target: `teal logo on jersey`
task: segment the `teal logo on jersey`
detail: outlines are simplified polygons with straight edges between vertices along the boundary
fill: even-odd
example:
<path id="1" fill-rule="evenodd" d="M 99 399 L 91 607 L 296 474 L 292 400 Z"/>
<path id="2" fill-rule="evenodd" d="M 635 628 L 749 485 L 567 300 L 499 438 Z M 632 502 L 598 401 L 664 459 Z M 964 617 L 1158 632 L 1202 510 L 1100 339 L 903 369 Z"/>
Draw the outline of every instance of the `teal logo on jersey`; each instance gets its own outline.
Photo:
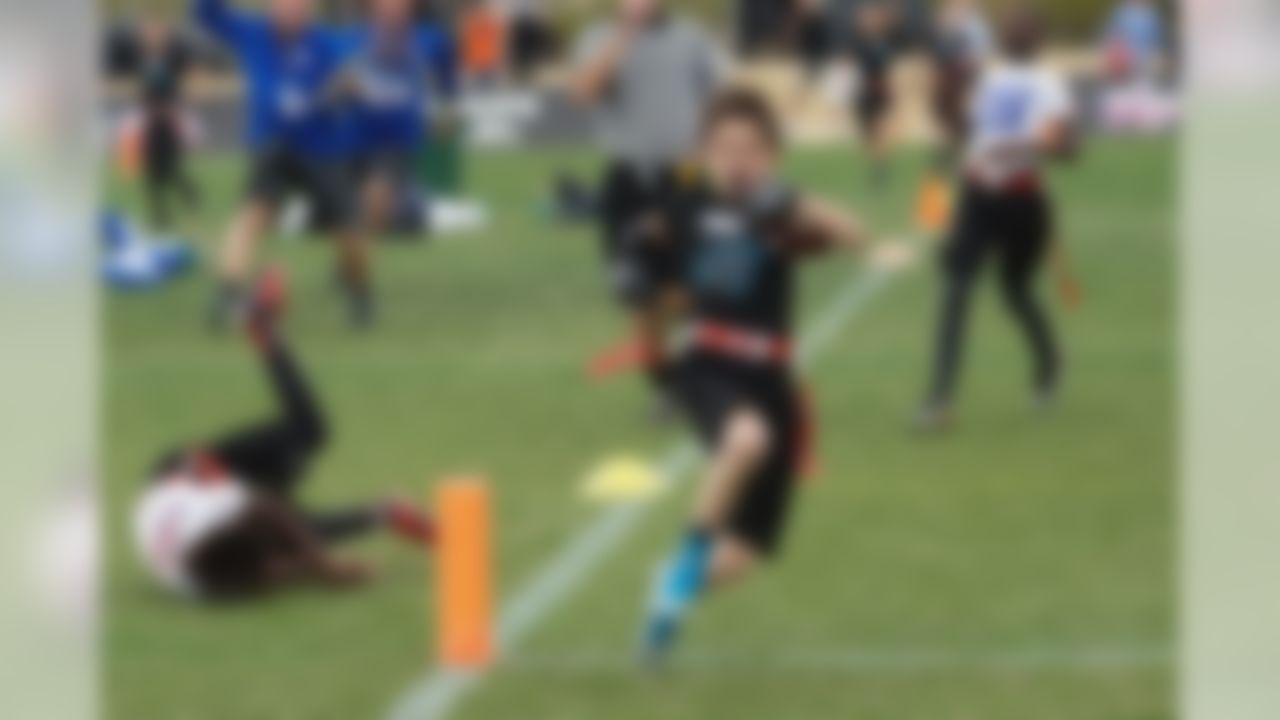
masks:
<path id="1" fill-rule="evenodd" d="M 732 236 L 721 236 L 701 242 L 693 261 L 692 280 L 695 287 L 704 292 L 730 300 L 738 300 L 747 297 L 753 291 L 764 260 L 764 248 L 748 234 L 743 233 Z"/>

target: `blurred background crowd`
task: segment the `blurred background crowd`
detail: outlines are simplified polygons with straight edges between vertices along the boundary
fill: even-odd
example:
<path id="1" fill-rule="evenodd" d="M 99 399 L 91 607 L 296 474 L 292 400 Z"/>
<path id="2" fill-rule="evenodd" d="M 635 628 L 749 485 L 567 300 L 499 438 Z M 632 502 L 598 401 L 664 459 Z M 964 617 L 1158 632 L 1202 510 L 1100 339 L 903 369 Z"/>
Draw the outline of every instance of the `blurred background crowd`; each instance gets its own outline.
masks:
<path id="1" fill-rule="evenodd" d="M 988 34 L 992 16 L 1008 3 L 840 0 L 684 0 L 673 5 L 713 27 L 736 72 L 782 101 L 790 101 L 808 88 L 832 102 L 782 102 L 797 140 L 842 140 L 850 133 L 838 98 L 858 82 L 842 69 L 870 39 L 868 33 L 885 35 L 895 84 L 924 89 L 930 84 L 929 61 L 952 53 L 955 33 Z M 577 37 L 591 20 L 607 13 L 611 3 L 603 0 L 419 0 L 419 14 L 453 30 L 466 97 L 490 99 L 472 106 L 471 138 L 480 145 L 583 140 L 588 129 L 582 112 L 564 100 L 562 89 Z M 1177 77 L 1178 46 L 1172 7 L 1152 0 L 1059 0 L 1043 3 L 1052 20 L 1057 61 L 1068 67 L 1085 97 L 1090 124 L 1114 130 L 1167 130 L 1176 112 L 1169 91 Z M 117 122 L 142 104 L 135 85 L 159 55 L 168 55 L 181 69 L 181 104 L 198 110 L 199 129 L 189 128 L 192 141 L 222 149 L 238 140 L 238 83 L 233 62 L 224 49 L 193 29 L 181 0 L 113 0 L 107 3 L 104 72 L 112 79 L 111 108 Z M 912 92 L 903 92 L 897 115 L 903 137 L 921 138 L 933 132 L 925 116 L 927 100 L 912 104 Z M 356 22 L 362 13 L 360 0 L 329 0 L 321 3 L 327 21 Z M 873 30 L 858 21 L 861 6 L 886 4 L 892 9 L 884 30 Z"/>

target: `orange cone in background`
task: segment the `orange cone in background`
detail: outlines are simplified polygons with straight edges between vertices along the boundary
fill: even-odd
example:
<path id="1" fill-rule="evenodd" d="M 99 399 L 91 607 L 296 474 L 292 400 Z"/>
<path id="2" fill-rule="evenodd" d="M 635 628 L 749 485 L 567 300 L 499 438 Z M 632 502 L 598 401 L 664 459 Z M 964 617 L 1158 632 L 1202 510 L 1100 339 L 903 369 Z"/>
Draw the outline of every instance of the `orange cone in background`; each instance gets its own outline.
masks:
<path id="1" fill-rule="evenodd" d="M 944 178 L 935 173 L 930 173 L 922 183 L 916 202 L 915 217 L 917 228 L 923 233 L 930 236 L 936 236 L 944 232 L 950 221 L 952 210 L 952 199 L 950 186 Z"/>
<path id="2" fill-rule="evenodd" d="M 436 587 L 439 658 L 443 665 L 454 669 L 477 670 L 489 666 L 495 658 L 493 632 L 492 507 L 489 483 L 482 477 L 455 477 L 446 479 L 437 486 L 434 495 L 439 531 Z"/>
<path id="3" fill-rule="evenodd" d="M 140 119 L 130 119 L 122 124 L 117 132 L 114 149 L 117 169 L 124 178 L 131 180 L 137 180 L 142 175 L 143 155 L 143 133 Z"/>

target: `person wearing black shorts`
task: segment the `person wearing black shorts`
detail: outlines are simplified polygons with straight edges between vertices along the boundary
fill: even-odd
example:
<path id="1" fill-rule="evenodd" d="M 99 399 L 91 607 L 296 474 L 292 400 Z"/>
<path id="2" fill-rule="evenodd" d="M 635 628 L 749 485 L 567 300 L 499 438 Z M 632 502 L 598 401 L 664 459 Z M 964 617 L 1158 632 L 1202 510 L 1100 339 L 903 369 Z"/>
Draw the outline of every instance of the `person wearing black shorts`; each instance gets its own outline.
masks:
<path id="1" fill-rule="evenodd" d="M 711 457 L 696 498 L 688 532 L 656 578 L 643 631 L 643 653 L 645 661 L 658 664 L 667 655 L 688 609 L 705 589 L 725 587 L 747 575 L 760 560 L 775 555 L 780 548 L 808 430 L 793 367 L 792 317 L 796 264 L 805 254 L 836 246 L 860 247 L 863 235 L 856 222 L 834 207 L 791 191 L 776 178 L 783 142 L 779 122 L 766 100 L 752 91 L 728 91 L 711 104 L 703 130 L 702 155 L 707 178 L 699 193 L 687 193 L 677 206 L 668 209 L 662 226 L 651 229 L 648 241 L 659 245 L 675 237 L 687 238 L 686 280 L 693 298 L 688 347 L 671 365 L 671 386 Z"/>
<path id="2" fill-rule="evenodd" d="M 363 582 L 368 574 L 364 564 L 334 556 L 331 546 L 385 528 L 420 546 L 434 541 L 433 523 L 406 501 L 394 499 L 338 510 L 319 511 L 303 506 L 298 498 L 313 461 L 329 442 L 328 422 L 307 380 L 278 331 L 278 316 L 284 304 L 283 278 L 278 272 L 269 271 L 258 285 L 247 322 L 250 337 L 258 351 L 279 406 L 279 414 L 265 421 L 252 423 L 205 442 L 188 443 L 163 455 L 154 465 L 135 514 L 135 532 L 143 562 L 169 589 L 196 599 L 244 599 L 305 582 L 345 587 Z"/>
<path id="3" fill-rule="evenodd" d="M 895 10 L 883 0 L 870 0 L 854 10 L 854 27 L 847 50 L 849 59 L 857 71 L 859 80 L 853 110 L 871 161 L 869 175 L 871 186 L 879 190 L 890 180 L 889 154 L 891 150 L 891 121 L 895 101 L 892 74 L 898 51 L 895 29 Z"/>
<path id="4" fill-rule="evenodd" d="M 359 330 L 373 323 L 372 255 L 369 240 L 356 221 L 354 191 L 349 180 L 347 112 L 335 94 L 335 81 L 352 48 L 346 28 L 329 28 L 316 20 L 315 0 L 268 0 L 263 12 L 244 11 L 227 0 L 191 0 L 198 26 L 230 48 L 246 78 L 246 126 L 251 157 L 246 192 L 226 233 L 218 270 L 219 277 L 209 316 L 211 326 L 220 330 L 242 317 L 247 279 L 251 276 L 259 243 L 270 231 L 287 198 L 297 193 L 308 198 L 333 230 L 338 260 L 337 275 L 346 300 L 349 322 Z"/>
<path id="5" fill-rule="evenodd" d="M 1074 112 L 1069 88 L 1060 74 L 1037 61 L 1042 35 L 1040 16 L 1028 11 L 1014 11 L 1004 20 L 1001 30 L 1003 57 L 999 64 L 986 70 L 977 83 L 964 164 L 961 198 L 942 258 L 943 284 L 931 377 L 925 401 L 915 420 L 919 430 L 937 430 L 949 425 L 966 336 L 969 307 L 982 267 L 990 260 L 997 264 L 1001 290 L 1012 319 L 1024 337 L 1031 359 L 1031 384 L 1036 406 L 1050 406 L 1058 391 L 1062 366 L 1059 347 L 1048 314 L 1036 294 L 1038 275 L 1052 249 L 1060 260 L 1062 249 L 1053 247 L 1052 203 L 1040 168 L 1045 158 L 1066 158 L 1075 151 Z"/>
<path id="6" fill-rule="evenodd" d="M 265 207 L 276 213 L 293 196 L 305 198 L 315 214 L 313 220 L 316 226 L 348 232 L 356 223 L 356 210 L 349 166 L 334 158 L 313 156 L 282 142 L 263 147 L 256 152 L 250 162 L 243 198 L 245 203 L 252 207 Z"/>
<path id="7" fill-rule="evenodd" d="M 343 71 L 342 83 L 353 109 L 354 180 L 361 207 L 362 234 L 373 237 L 387 230 L 422 230 L 429 221 L 428 201 L 420 191 L 415 165 L 422 150 L 431 142 L 435 125 L 454 122 L 451 104 L 456 96 L 458 83 L 454 43 L 445 26 L 417 20 L 414 0 L 371 0 L 368 4 L 368 19 L 354 37 L 355 52 Z"/>

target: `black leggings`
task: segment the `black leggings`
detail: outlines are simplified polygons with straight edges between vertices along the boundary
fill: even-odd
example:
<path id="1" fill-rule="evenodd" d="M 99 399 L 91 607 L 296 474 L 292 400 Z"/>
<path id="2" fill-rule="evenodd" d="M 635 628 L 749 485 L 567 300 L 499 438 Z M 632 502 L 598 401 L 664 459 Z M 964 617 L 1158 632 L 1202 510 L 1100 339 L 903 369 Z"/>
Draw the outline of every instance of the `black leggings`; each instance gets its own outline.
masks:
<path id="1" fill-rule="evenodd" d="M 296 508 L 317 534 L 328 541 L 346 540 L 362 535 L 378 526 L 381 515 L 375 506 L 366 506 L 321 512 L 315 512 L 301 508 L 296 498 L 299 487 L 305 480 L 310 461 L 328 442 L 328 424 L 312 393 L 306 378 L 283 343 L 277 342 L 263 353 L 263 362 L 279 407 L 279 414 L 272 419 L 235 430 L 201 447 L 239 480 Z M 191 454 L 189 450 L 172 453 L 157 467 L 157 476 L 175 467 Z"/>
<path id="2" fill-rule="evenodd" d="M 1037 390 L 1050 390 L 1056 382 L 1060 369 L 1059 351 L 1048 316 L 1036 296 L 1035 281 L 1051 239 L 1052 227 L 1051 209 L 1046 198 L 1039 192 L 997 193 L 970 186 L 965 190 L 951 238 L 944 254 L 944 278 L 929 399 L 932 404 L 944 406 L 952 401 L 963 355 L 971 297 L 987 255 L 993 254 L 998 264 L 1000 284 L 1006 307 L 1025 338 L 1032 360 L 1032 383 Z"/>
<path id="3" fill-rule="evenodd" d="M 200 200 L 199 190 L 187 172 L 182 138 L 176 117 L 168 108 L 148 108 L 144 121 L 144 174 L 151 222 L 159 229 L 166 228 L 172 220 L 171 201 L 175 196 L 189 207 L 196 207 Z"/>

